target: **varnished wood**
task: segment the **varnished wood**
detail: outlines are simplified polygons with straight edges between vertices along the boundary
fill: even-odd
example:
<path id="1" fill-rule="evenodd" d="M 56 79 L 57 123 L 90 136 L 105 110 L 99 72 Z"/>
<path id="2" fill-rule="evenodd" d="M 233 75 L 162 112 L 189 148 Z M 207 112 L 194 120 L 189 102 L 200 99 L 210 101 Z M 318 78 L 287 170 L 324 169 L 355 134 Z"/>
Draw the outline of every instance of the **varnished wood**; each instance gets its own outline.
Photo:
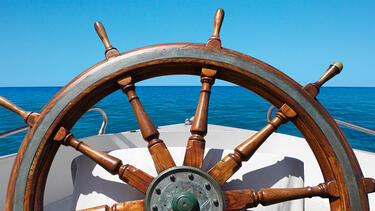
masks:
<path id="1" fill-rule="evenodd" d="M 307 93 L 302 91 L 300 85 L 276 69 L 256 59 L 228 49 L 217 49 L 207 48 L 201 44 L 181 43 L 183 44 L 167 44 L 143 48 L 127 53 L 131 58 L 130 54 L 142 55 L 143 53 L 162 52 L 165 57 L 171 50 L 176 49 L 182 52 L 188 50 L 193 52 L 198 49 L 205 51 L 208 56 L 213 50 L 217 54 L 239 58 L 246 63 L 250 63 L 282 80 L 295 91 L 305 98 L 307 103 L 327 120 L 329 130 L 333 130 L 338 139 L 338 144 L 344 147 L 343 155 L 350 161 L 349 165 L 354 175 L 354 180 L 346 181 L 347 174 L 343 172 L 344 166 L 335 153 L 336 148 L 330 144 L 326 135 L 322 133 L 318 123 L 311 118 L 311 114 L 307 113 L 289 94 L 269 81 L 242 70 L 232 62 L 226 63 L 198 58 L 177 58 L 157 59 L 121 69 L 115 73 L 99 79 L 84 90 L 64 108 L 60 109 L 60 113 L 54 117 L 54 122 L 48 126 L 48 130 L 39 144 L 38 151 L 33 158 L 32 168 L 27 175 L 24 202 L 26 208 L 40 201 L 37 197 L 41 197 L 34 192 L 43 180 L 43 176 L 49 173 L 32 171 L 39 168 L 44 163 L 53 159 L 55 152 L 49 150 L 51 145 L 57 143 L 49 141 L 60 126 L 62 121 L 70 128 L 82 116 L 87 109 L 109 94 L 117 90 L 113 82 L 126 75 L 132 74 L 137 81 L 164 75 L 183 74 L 199 75 L 201 66 L 209 65 L 219 69 L 228 70 L 220 72 L 220 78 L 244 87 L 263 97 L 279 108 L 284 102 L 291 106 L 299 114 L 293 122 L 305 137 L 319 164 L 325 180 L 337 179 L 341 197 L 330 201 L 331 210 L 350 210 L 351 201 L 348 197 L 348 191 L 355 183 L 360 183 L 359 192 L 361 210 L 369 210 L 366 196 L 362 182 L 362 174 L 353 152 L 339 129 L 323 106 L 313 99 Z M 16 178 L 24 178 L 23 173 L 19 169 L 27 151 L 30 138 L 35 137 L 34 130 L 31 130 L 25 139 L 16 158 L 9 184 L 6 205 L 6 211 L 12 210 L 14 196 L 16 192 Z M 44 108 L 40 120 L 36 123 L 35 128 L 39 126 L 46 126 L 43 122 L 43 117 L 56 107 L 56 103 L 68 93 L 72 92 L 73 85 L 94 74 L 97 66 L 104 65 L 100 63 L 81 74 L 64 88 Z M 53 154 L 46 158 L 45 154 Z M 118 60 L 123 62 L 122 58 Z M 355 181 L 354 183 L 346 184 Z"/>
<path id="2" fill-rule="evenodd" d="M 119 55 L 119 53 L 117 49 L 112 46 L 109 40 L 105 29 L 102 23 L 98 21 L 97 20 L 94 24 L 95 29 L 98 35 L 102 41 L 105 47 L 105 55 L 107 59 L 117 55 Z"/>
<path id="3" fill-rule="evenodd" d="M 341 62 L 336 62 L 332 64 L 331 64 L 324 74 L 322 75 L 318 81 L 309 84 L 304 87 L 304 90 L 308 92 L 312 97 L 316 97 L 316 96 L 319 92 L 322 85 L 335 76 L 341 72 L 343 68 L 343 66 Z"/>
<path id="4" fill-rule="evenodd" d="M 119 167 L 119 175 L 120 179 L 124 181 L 130 185 L 134 187 L 143 193 L 146 193 L 149 185 L 152 182 L 153 178 L 152 176 L 146 173 L 139 169 L 138 169 L 131 165 L 126 164 Z"/>
<path id="5" fill-rule="evenodd" d="M 256 151 L 273 132 L 282 124 L 293 118 L 298 114 L 286 104 L 284 104 L 279 110 L 276 114 L 272 121 L 263 128 L 248 139 L 235 148 L 234 152 L 226 156 L 207 172 L 221 185 L 225 183 L 241 166 L 241 162 L 250 160 L 250 158 Z"/>
<path id="6" fill-rule="evenodd" d="M 239 157 L 237 153 L 231 153 L 226 156 L 221 160 L 213 167 L 208 171 L 208 175 L 209 174 L 217 181 L 219 185 L 223 185 L 241 166 L 241 160 L 240 155 Z"/>
<path id="7" fill-rule="evenodd" d="M 31 112 L 31 113 L 27 118 L 25 122 L 31 127 L 33 127 L 35 123 L 36 123 L 40 116 L 40 114 L 39 113 Z"/>
<path id="8" fill-rule="evenodd" d="M 20 116 L 26 121 L 27 117 L 31 114 L 31 111 L 25 111 L 7 99 L 3 97 L 0 96 L 0 105 L 5 108 L 15 113 Z"/>
<path id="9" fill-rule="evenodd" d="M 192 125 L 190 130 L 191 134 L 187 144 L 185 156 L 184 161 L 184 165 L 191 166 L 198 168 L 202 168 L 205 145 L 204 137 L 207 133 L 207 126 L 209 99 L 212 85 L 213 85 L 215 80 L 215 76 L 217 72 L 216 70 L 206 68 L 202 68 L 202 74 L 201 78 L 202 86 L 201 90 L 198 104 Z"/>
<path id="10" fill-rule="evenodd" d="M 362 182 L 365 188 L 366 193 L 370 193 L 375 192 L 375 179 L 373 178 L 364 178 L 363 177 Z"/>
<path id="11" fill-rule="evenodd" d="M 220 33 L 220 31 L 224 17 L 224 10 L 220 8 L 216 11 L 214 21 L 214 27 L 212 36 L 209 39 L 207 43 L 207 46 L 218 48 L 222 47 L 221 46 Z"/>
<path id="12" fill-rule="evenodd" d="M 293 118 L 297 115 L 295 111 L 292 109 L 286 104 L 284 104 L 279 110 L 271 121 L 271 122 L 267 124 L 264 128 L 259 131 L 250 138 L 235 148 L 235 152 L 237 152 L 240 156 L 242 161 L 247 161 L 264 142 L 281 124 L 285 123 L 292 118 Z"/>
<path id="13" fill-rule="evenodd" d="M 1 96 L 0 97 L 0 106 L 1 106 L 13 112 L 22 117 L 25 122 L 31 127 L 32 127 L 39 118 L 39 114 L 31 111 L 25 111 L 16 105 L 12 102 L 5 98 Z"/>
<path id="14" fill-rule="evenodd" d="M 253 190 L 235 190 L 231 191 L 228 191 L 224 192 L 225 202 L 225 206 L 226 206 L 225 210 L 239 210 L 251 207 L 254 202 L 252 197 L 251 197 L 254 192 Z"/>
<path id="15" fill-rule="evenodd" d="M 112 210 L 113 209 L 116 211 L 144 211 L 144 202 L 143 200 L 139 200 L 137 201 L 132 201 L 120 203 L 118 203 L 112 206 Z"/>
<path id="16" fill-rule="evenodd" d="M 131 201 L 119 203 L 114 204 L 112 207 L 106 206 L 108 205 L 103 205 L 86 209 L 78 210 L 81 211 L 144 211 L 144 202 L 143 200 L 140 200 L 136 201 Z"/>
<path id="17" fill-rule="evenodd" d="M 156 168 L 159 173 L 169 168 L 176 166 L 176 165 L 171 155 L 163 141 L 159 139 L 159 133 L 144 109 L 135 91 L 135 87 L 132 81 L 132 77 L 128 76 L 118 81 L 118 85 L 119 84 L 123 92 L 127 95 L 134 112 L 140 128 L 143 138 L 149 143 L 148 148 L 153 159 Z"/>
<path id="18" fill-rule="evenodd" d="M 260 189 L 259 191 L 249 190 L 243 190 L 227 191 L 225 192 L 226 210 L 236 210 L 255 207 L 260 204 L 265 206 L 296 199 L 309 198 L 317 196 L 324 198 L 329 198 L 327 197 L 336 198 L 339 196 L 337 186 L 335 181 L 329 181 L 331 182 L 322 183 L 316 186 L 311 187 L 299 188 L 268 189 Z"/>
<path id="19" fill-rule="evenodd" d="M 145 194 L 149 185 L 153 179 L 153 177 L 146 173 L 130 165 L 123 165 L 121 160 L 108 154 L 91 147 L 82 142 L 78 140 L 68 131 L 64 128 L 62 126 L 57 133 L 54 139 L 55 141 L 74 148 L 88 157 L 101 166 L 110 173 L 114 175 L 118 174 L 120 179 L 137 189 Z"/>
<path id="20" fill-rule="evenodd" d="M 106 205 L 100 205 L 102 206 L 98 206 L 90 208 L 78 210 L 79 211 L 112 211 L 111 207 L 110 207 Z"/>

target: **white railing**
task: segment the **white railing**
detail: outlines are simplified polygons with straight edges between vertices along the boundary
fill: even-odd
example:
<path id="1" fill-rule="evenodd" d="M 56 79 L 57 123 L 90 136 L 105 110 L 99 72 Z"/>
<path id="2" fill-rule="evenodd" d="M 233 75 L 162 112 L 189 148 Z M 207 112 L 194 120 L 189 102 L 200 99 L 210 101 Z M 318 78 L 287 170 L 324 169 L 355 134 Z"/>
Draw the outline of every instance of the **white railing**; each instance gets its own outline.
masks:
<path id="1" fill-rule="evenodd" d="M 100 135 L 104 134 L 107 126 L 108 119 L 107 115 L 104 110 L 98 107 L 91 107 L 87 112 L 95 110 L 96 111 L 100 112 L 101 115 L 103 120 L 102 123 L 102 124 L 98 132 L 98 135 Z M 23 127 L 16 128 L 2 133 L 0 133 L 0 138 L 2 138 L 18 133 L 29 129 L 31 127 L 27 126 L 23 126 Z"/>
<path id="2" fill-rule="evenodd" d="M 354 124 L 343 120 L 335 119 L 334 119 L 338 125 L 343 125 L 352 129 L 359 131 L 375 136 L 375 131 L 371 129 Z M 267 112 L 267 121 L 270 122 L 272 118 L 272 112 L 276 107 L 272 105 L 271 105 Z"/>

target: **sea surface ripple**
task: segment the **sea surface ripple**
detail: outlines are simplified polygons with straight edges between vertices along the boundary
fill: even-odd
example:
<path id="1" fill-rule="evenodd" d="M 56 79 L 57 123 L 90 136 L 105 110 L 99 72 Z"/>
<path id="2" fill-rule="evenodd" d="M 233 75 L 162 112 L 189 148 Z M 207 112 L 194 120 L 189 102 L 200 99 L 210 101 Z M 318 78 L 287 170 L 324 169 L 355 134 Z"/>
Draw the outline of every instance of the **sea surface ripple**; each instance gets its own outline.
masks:
<path id="1" fill-rule="evenodd" d="M 266 114 L 270 104 L 262 98 L 243 88 L 234 86 L 213 86 L 209 109 L 208 123 L 248 129 L 259 130 L 267 123 Z M 137 92 L 145 108 L 155 125 L 159 126 L 180 123 L 194 115 L 200 92 L 200 86 L 138 86 Z M 324 87 L 317 98 L 330 113 L 335 118 L 347 121 L 375 130 L 375 87 Z M 138 129 L 138 125 L 133 112 L 124 94 L 118 91 L 106 97 L 96 105 L 104 110 L 108 116 L 108 125 L 106 133 L 115 133 Z M 62 87 L 1 87 L 0 95 L 12 101 L 25 110 L 39 112 L 55 94 L 59 91 Z M 91 111 L 84 115 L 73 128 L 73 132 L 78 138 L 96 135 L 102 120 L 99 112 Z M 375 137 L 343 126 L 342 130 L 353 148 L 375 152 Z M 0 108 L 0 133 L 26 125 L 20 117 L 6 109 Z M 26 132 L 17 134 L 0 139 L 0 156 L 17 152 Z M 292 123 L 281 126 L 278 132 L 297 136 L 302 136 Z"/>

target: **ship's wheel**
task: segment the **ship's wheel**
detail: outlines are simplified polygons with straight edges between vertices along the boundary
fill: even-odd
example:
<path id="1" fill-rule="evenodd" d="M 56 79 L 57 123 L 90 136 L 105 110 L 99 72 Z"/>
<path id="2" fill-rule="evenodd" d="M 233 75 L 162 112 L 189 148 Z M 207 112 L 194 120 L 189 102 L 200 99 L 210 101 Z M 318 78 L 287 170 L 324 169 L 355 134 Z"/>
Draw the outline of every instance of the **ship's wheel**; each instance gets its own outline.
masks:
<path id="1" fill-rule="evenodd" d="M 40 114 L 24 111 L 4 99 L 0 100 L 2 105 L 20 114 L 32 128 L 27 134 L 20 148 L 12 171 L 7 194 L 6 210 L 42 210 L 44 189 L 50 166 L 59 147 L 73 147 L 90 158 L 109 172 L 118 175 L 122 180 L 145 194 L 145 200 L 116 203 L 111 207 L 105 205 L 88 210 L 162 210 L 157 201 L 167 192 L 171 183 L 190 184 L 191 192 L 181 188 L 180 192 L 172 196 L 169 205 L 172 210 L 200 210 L 199 198 L 195 195 L 195 191 L 205 191 L 211 201 L 207 210 L 234 210 L 254 207 L 259 204 L 268 205 L 290 200 L 311 197 L 321 197 L 329 199 L 331 210 L 369 210 L 367 194 L 375 190 L 375 180 L 368 178 L 364 178 L 354 154 L 342 132 L 329 114 L 315 98 L 321 85 L 341 71 L 343 65 L 337 62 L 331 65 L 323 76 L 316 82 L 303 87 L 277 69 L 252 57 L 221 47 L 219 32 L 225 12 L 221 8 L 215 14 L 214 32 L 206 44 L 187 43 L 165 44 L 146 47 L 121 54 L 110 44 L 102 24 L 96 21 L 95 27 L 106 48 L 106 59 L 90 68 L 75 78 L 60 91 L 56 95 L 44 108 Z M 249 160 L 266 139 L 281 125 L 290 120 L 305 137 L 320 166 L 324 181 L 316 186 L 284 189 L 261 189 L 257 191 L 246 189 L 242 190 L 224 191 L 220 187 L 241 167 L 241 163 Z M 261 96 L 279 109 L 272 121 L 254 135 L 235 148 L 233 153 L 229 154 L 207 172 L 201 171 L 205 146 L 205 136 L 207 132 L 207 121 L 210 92 L 215 79 L 221 79 L 241 86 Z M 92 106 L 105 97 L 118 89 L 122 90 L 128 98 L 137 118 L 144 140 L 148 142 L 148 148 L 159 176 L 154 178 L 147 173 L 121 160 L 95 149 L 76 139 L 69 131 L 84 113 Z M 191 129 L 191 136 L 187 142 L 186 152 L 183 166 L 177 166 L 163 141 L 159 139 L 159 133 L 146 113 L 135 91 L 135 84 L 140 81 L 154 77 L 174 74 L 201 75 L 202 88 L 194 120 Z"/>

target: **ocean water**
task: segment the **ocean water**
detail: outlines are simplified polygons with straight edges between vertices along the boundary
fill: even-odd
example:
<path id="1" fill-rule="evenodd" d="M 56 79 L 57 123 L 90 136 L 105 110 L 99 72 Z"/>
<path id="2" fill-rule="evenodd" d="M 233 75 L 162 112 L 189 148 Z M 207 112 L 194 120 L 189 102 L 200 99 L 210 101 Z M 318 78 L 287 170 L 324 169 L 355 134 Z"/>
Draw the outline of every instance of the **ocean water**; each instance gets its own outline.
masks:
<path id="1" fill-rule="evenodd" d="M 209 109 L 208 123 L 248 129 L 259 130 L 267 123 L 266 114 L 270 104 L 265 100 L 241 87 L 231 86 L 213 86 Z M 157 126 L 180 123 L 194 115 L 199 96 L 200 87 L 196 86 L 190 87 L 179 86 L 175 87 L 149 86 L 139 86 L 136 91 L 149 116 Z M 345 120 L 375 130 L 375 88 L 343 87 L 329 87 L 321 89 L 318 99 L 326 108 L 334 118 Z M 95 105 L 104 109 L 108 116 L 108 124 L 106 134 L 138 129 L 138 125 L 126 96 L 118 90 Z M 59 91 L 62 87 L 2 87 L 0 91 L 0 95 L 12 101 L 25 110 L 39 112 L 50 99 Z M 87 112 L 77 123 L 72 131 L 77 138 L 96 135 L 102 121 L 100 114 L 95 111 Z M 342 126 L 343 131 L 353 148 L 375 152 L 375 137 L 346 127 Z M 20 117 L 5 109 L 0 108 L 0 133 L 18 127 L 26 125 Z M 0 139 L 0 156 L 17 152 L 26 132 L 17 134 Z M 298 136 L 302 136 L 292 123 L 287 123 L 279 128 L 278 132 Z"/>

